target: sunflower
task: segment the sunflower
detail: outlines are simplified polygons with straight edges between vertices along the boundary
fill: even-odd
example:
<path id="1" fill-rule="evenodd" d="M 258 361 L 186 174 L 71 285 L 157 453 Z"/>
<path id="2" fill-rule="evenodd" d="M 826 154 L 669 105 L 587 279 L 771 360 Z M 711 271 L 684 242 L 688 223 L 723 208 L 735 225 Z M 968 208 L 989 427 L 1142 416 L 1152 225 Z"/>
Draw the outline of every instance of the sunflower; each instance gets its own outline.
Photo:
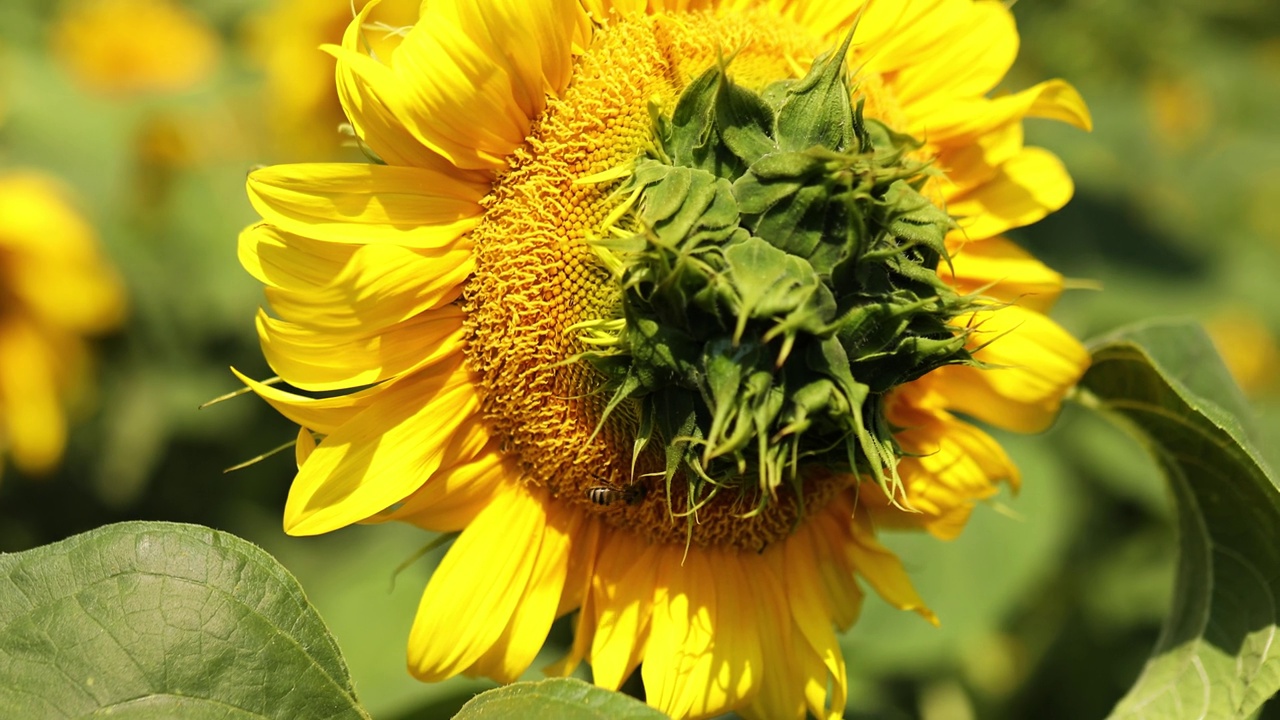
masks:
<path id="1" fill-rule="evenodd" d="M 206 21 L 196 13 L 170 0 L 76 0 L 62 9 L 52 29 L 52 52 L 82 85 L 89 89 L 109 95 L 157 92 L 179 92 L 191 89 L 208 79 L 216 68 L 221 50 L 219 37 Z"/>
<path id="2" fill-rule="evenodd" d="M 374 2 L 359 13 L 336 48 L 338 96 L 374 163 L 277 166 L 250 175 L 248 192 L 263 221 L 241 234 L 240 260 L 265 286 L 272 312 L 256 322 L 267 361 L 289 387 L 241 379 L 302 429 L 284 523 L 290 534 L 313 535 L 359 522 L 402 521 L 458 535 L 427 586 L 409 640 L 409 670 L 428 682 L 462 673 L 512 681 L 529 667 L 555 619 L 576 610 L 575 643 L 555 674 L 588 661 L 595 683 L 614 690 L 639 667 L 648 702 L 675 717 L 708 717 L 734 709 L 748 717 L 839 717 L 845 705 L 846 671 L 836 633 L 855 622 L 867 585 L 894 606 L 935 619 L 875 532 L 884 527 L 917 528 L 947 539 L 959 533 L 974 505 L 1019 476 L 999 445 L 965 416 L 1017 431 L 1042 431 L 1088 362 L 1083 348 L 1044 314 L 1062 288 L 1062 278 L 1000 236 L 1064 205 L 1073 185 L 1053 154 L 1023 145 L 1023 118 L 1050 118 L 1089 127 L 1079 94 L 1061 80 L 990 97 L 1015 57 L 1018 35 L 1003 3 L 967 0 L 650 2 L 445 0 L 425 4 L 417 24 L 375 41 Z"/>
<path id="3" fill-rule="evenodd" d="M 21 472 L 34 475 L 50 472 L 60 459 L 66 439 L 65 406 L 77 396 L 86 363 L 85 335 L 109 330 L 120 322 L 124 303 L 118 279 L 99 253 L 95 233 L 76 210 L 63 186 L 45 175 L 30 171 L 0 172 L 0 453 L 7 455 Z"/>

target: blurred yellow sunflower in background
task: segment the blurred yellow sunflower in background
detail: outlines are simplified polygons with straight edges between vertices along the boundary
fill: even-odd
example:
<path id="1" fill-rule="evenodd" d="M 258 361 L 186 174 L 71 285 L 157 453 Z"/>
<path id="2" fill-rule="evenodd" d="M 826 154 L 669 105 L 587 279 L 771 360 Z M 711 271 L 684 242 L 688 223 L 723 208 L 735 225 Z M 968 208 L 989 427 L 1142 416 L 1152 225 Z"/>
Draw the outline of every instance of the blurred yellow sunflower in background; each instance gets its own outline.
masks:
<path id="1" fill-rule="evenodd" d="M 178 92 L 193 88 L 211 76 L 217 66 L 221 48 L 218 36 L 202 17 L 180 4 L 165 0 L 75 0 L 62 9 L 52 30 L 52 51 L 82 86 L 97 92 L 113 95 L 153 92 Z"/>
<path id="2" fill-rule="evenodd" d="M 339 95 L 357 135 L 381 163 L 274 166 L 251 174 L 248 194 L 264 220 L 241 235 L 240 260 L 264 285 L 273 314 L 259 313 L 258 328 L 267 361 L 292 390 L 242 379 L 300 427 L 297 474 L 285 510 L 285 530 L 305 536 L 360 522 L 402 520 L 435 531 L 461 531 L 425 591 L 409 642 L 409 670 L 426 681 L 462 673 L 512 681 L 529 667 L 556 617 L 578 610 L 574 649 L 553 671 L 567 673 L 585 658 L 598 685 L 615 689 L 639 666 L 648 702 L 675 717 L 708 717 L 734 709 L 748 717 L 841 716 L 847 675 L 836 633 L 857 619 L 865 581 L 890 603 L 933 619 L 896 558 L 875 539 L 878 527 L 914 527 L 948 539 L 958 534 L 975 503 L 1018 475 L 995 440 L 956 413 L 1018 431 L 1043 430 L 1088 362 L 1084 348 L 1044 315 L 1062 288 L 1062 278 L 999 236 L 1063 206 L 1073 189 L 1055 156 L 1023 145 L 1022 119 L 1041 116 L 1089 127 L 1079 95 L 1062 80 L 988 98 L 1015 58 L 1019 36 L 1000 2 L 644 2 L 449 0 L 427 3 L 415 26 L 391 32 L 376 23 L 376 2 L 360 11 L 337 48 Z"/>
<path id="3" fill-rule="evenodd" d="M 98 250 L 96 234 L 70 202 L 64 188 L 50 177 L 35 172 L 7 171 L 0 174 L 0 454 L 9 457 L 20 472 L 33 475 L 51 472 L 62 455 L 67 433 L 66 408 L 82 391 L 87 354 L 84 336 L 114 328 L 123 317 L 124 301 L 118 279 Z"/>

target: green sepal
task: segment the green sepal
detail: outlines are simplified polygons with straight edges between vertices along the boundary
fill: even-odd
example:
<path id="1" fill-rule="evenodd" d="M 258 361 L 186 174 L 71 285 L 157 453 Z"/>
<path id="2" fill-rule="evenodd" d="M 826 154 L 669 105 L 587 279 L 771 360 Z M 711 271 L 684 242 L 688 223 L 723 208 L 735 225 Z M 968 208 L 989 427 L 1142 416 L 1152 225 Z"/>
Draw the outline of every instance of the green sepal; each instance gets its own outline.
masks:
<path id="1" fill-rule="evenodd" d="M 725 146 L 741 163 L 741 167 L 747 167 L 765 155 L 776 150 L 777 146 L 772 136 L 773 126 L 773 111 L 765 101 L 754 93 L 731 82 L 722 70 L 718 83 L 715 101 L 715 123 Z"/>
<path id="2" fill-rule="evenodd" d="M 810 71 L 804 78 L 787 88 L 786 95 L 777 112 L 777 136 L 779 147 L 785 151 L 805 150 L 815 146 L 840 151 L 854 147 L 853 112 L 850 102 L 850 92 L 846 79 L 845 59 L 852 36 L 851 31 L 838 49 L 820 55 L 814 62 Z"/>

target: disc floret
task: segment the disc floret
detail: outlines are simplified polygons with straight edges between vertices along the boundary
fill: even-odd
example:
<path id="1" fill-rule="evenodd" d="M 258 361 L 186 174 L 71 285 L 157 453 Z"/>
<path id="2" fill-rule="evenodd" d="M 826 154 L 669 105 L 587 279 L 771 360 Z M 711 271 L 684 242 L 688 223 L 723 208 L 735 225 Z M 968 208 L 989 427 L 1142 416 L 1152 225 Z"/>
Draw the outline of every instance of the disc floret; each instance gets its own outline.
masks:
<path id="1" fill-rule="evenodd" d="M 968 332 L 955 319 L 973 311 L 979 300 L 958 294 L 936 275 L 952 219 L 920 192 L 933 170 L 916 156 L 919 142 L 863 115 L 845 67 L 844 47 L 819 57 L 805 78 L 775 82 L 757 92 L 734 83 L 724 62 L 700 75 L 682 92 L 669 118 L 655 112 L 655 148 L 637 164 L 618 195 L 628 199 L 607 237 L 593 242 L 621 288 L 615 316 L 590 325 L 592 350 L 581 356 L 603 372 L 609 400 L 605 416 L 625 405 L 637 417 L 636 454 L 658 437 L 665 448 L 665 484 L 687 483 L 688 513 L 721 492 L 749 498 L 757 513 L 786 485 L 803 499 L 804 467 L 815 465 L 874 479 L 892 500 L 904 498 L 895 469 L 901 454 L 884 411 L 885 394 L 943 365 L 975 363 L 967 348 Z"/>

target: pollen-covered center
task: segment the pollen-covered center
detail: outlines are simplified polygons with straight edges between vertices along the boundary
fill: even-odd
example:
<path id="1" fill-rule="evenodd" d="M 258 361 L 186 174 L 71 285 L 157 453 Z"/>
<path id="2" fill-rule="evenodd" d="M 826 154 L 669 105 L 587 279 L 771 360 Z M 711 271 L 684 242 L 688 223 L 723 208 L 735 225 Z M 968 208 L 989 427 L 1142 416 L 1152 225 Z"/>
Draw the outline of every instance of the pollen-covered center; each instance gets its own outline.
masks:
<path id="1" fill-rule="evenodd" d="M 695 13 L 627 18 L 598 29 L 562 99 L 553 99 L 485 203 L 486 214 L 472 234 L 477 269 L 463 291 L 469 334 L 467 360 L 480 379 L 483 413 L 529 482 L 652 541 L 763 549 L 861 475 L 884 481 L 898 460 L 878 400 L 889 389 L 944 363 L 964 361 L 964 336 L 945 327 L 964 303 L 946 294 L 934 272 L 948 219 L 917 194 L 924 172 L 906 158 L 916 146 L 881 125 L 870 129 L 852 102 L 842 57 L 769 12 L 721 18 Z"/>

